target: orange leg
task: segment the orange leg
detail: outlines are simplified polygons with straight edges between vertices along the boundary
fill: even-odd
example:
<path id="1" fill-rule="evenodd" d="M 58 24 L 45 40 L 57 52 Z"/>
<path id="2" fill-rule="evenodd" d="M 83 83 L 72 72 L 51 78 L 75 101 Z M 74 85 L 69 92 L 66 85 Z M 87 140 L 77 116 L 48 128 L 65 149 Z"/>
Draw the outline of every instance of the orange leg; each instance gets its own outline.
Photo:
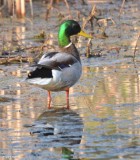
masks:
<path id="1" fill-rule="evenodd" d="M 70 108 L 69 103 L 69 89 L 66 90 L 66 95 L 67 105 L 67 109 L 69 109 Z"/>
<path id="2" fill-rule="evenodd" d="M 48 91 L 48 109 L 52 108 L 51 107 L 51 93 L 52 92 Z"/>

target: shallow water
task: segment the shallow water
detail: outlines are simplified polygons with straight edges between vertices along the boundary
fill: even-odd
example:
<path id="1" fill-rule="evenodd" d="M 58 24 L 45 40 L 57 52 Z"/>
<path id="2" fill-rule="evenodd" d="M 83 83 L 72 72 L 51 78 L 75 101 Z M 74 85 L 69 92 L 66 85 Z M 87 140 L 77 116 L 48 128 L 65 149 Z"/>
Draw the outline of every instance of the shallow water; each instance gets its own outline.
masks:
<path id="1" fill-rule="evenodd" d="M 140 109 L 139 94 L 140 85 L 139 78 L 139 66 L 135 67 L 131 58 L 124 59 L 117 63 L 113 63 L 114 60 L 104 57 L 87 59 L 82 56 L 83 70 L 83 74 L 77 85 L 71 88 L 70 97 L 70 110 L 64 109 L 65 105 L 65 92 L 53 93 L 53 101 L 51 110 L 47 110 L 47 96 L 46 91 L 33 86 L 31 86 L 21 81 L 26 74 L 23 65 L 19 70 L 18 66 L 12 66 L 16 69 L 14 73 L 9 71 L 9 73 L 7 77 L 0 75 L 4 78 L 1 82 L 1 97 L 5 97 L 9 98 L 6 102 L 2 102 L 0 107 L 1 111 L 0 119 L 1 123 L 0 133 L 1 141 L 1 150 L 0 157 L 12 157 L 16 159 L 74 159 L 137 159 L 140 155 L 139 151 L 140 147 L 140 128 L 139 113 Z M 106 65 L 100 66 L 101 61 L 107 64 Z M 11 84 L 6 82 L 10 80 Z"/>
<path id="2" fill-rule="evenodd" d="M 32 160 L 36 159 L 63 160 L 93 160 L 102 159 L 106 160 L 113 159 L 139 159 L 140 155 L 140 120 L 139 116 L 140 108 L 140 67 L 139 63 L 140 59 L 139 48 L 137 50 L 136 61 L 133 61 L 133 55 L 138 33 L 140 27 L 138 10 L 140 5 L 136 5 L 136 1 L 126 3 L 125 7 L 120 19 L 118 19 L 118 13 L 121 3 L 110 2 L 110 1 L 99 3 L 96 1 L 97 8 L 101 11 L 101 16 L 108 17 L 112 15 L 115 25 L 109 25 L 106 31 L 109 37 L 106 39 L 94 38 L 91 52 L 95 53 L 102 49 L 102 56 L 88 59 L 84 56 L 85 50 L 84 44 L 88 42 L 81 38 L 79 44 L 77 44 L 81 53 L 81 57 L 83 66 L 83 73 L 81 78 L 75 86 L 70 89 L 70 110 L 65 110 L 66 102 L 64 92 L 52 93 L 53 100 L 51 106 L 51 110 L 47 109 L 47 92 L 40 88 L 28 84 L 24 81 L 28 72 L 32 67 L 27 63 L 4 65 L 0 65 L 0 154 L 0 159 Z M 4 30 L 5 38 L 8 44 L 9 37 L 12 39 L 15 34 L 11 34 L 12 31 L 16 33 L 17 42 L 16 45 L 21 44 L 31 46 L 41 45 L 32 41 L 32 36 L 47 28 L 47 33 L 51 34 L 52 25 L 56 35 L 56 20 L 50 18 L 51 23 L 47 23 L 39 17 L 40 11 L 37 10 L 36 17 L 31 25 L 29 21 L 20 23 L 16 22 L 9 27 L 9 20 L 4 21 Z M 99 31 L 96 25 L 94 30 L 96 34 Z M 56 40 L 49 42 L 49 44 L 56 43 Z M 89 8 L 84 5 L 83 10 Z M 117 50 L 120 46 L 120 51 L 118 54 Z M 22 52 L 26 55 L 29 52 Z M 4 36 L 0 34 L 1 39 Z M 138 40 L 138 47 L 140 44 Z M 8 35 L 6 33 L 8 29 Z"/>

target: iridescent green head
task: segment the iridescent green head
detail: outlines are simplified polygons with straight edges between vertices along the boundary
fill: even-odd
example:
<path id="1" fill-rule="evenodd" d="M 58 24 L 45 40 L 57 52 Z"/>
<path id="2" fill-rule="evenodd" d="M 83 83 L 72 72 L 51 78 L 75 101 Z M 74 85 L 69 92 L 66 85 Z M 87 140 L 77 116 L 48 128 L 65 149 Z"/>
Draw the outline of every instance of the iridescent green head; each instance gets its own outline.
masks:
<path id="1" fill-rule="evenodd" d="M 83 33 L 83 30 L 81 35 L 81 28 L 79 24 L 77 24 L 79 23 L 73 20 L 67 20 L 63 22 L 60 26 L 58 34 L 58 39 L 59 45 L 60 47 L 64 47 L 68 45 L 71 41 L 70 40 L 70 36 L 79 34 L 80 35 L 84 36 L 88 38 L 92 38 L 91 36 L 85 33 Z"/>

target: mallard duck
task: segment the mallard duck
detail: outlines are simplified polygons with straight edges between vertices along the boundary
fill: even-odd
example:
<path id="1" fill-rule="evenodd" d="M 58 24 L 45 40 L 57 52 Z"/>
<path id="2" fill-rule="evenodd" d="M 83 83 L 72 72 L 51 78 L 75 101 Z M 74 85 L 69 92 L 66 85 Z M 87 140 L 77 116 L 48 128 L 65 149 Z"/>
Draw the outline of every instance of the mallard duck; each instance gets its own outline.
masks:
<path id="1" fill-rule="evenodd" d="M 82 71 L 82 67 L 79 53 L 77 49 L 73 43 L 71 42 L 70 37 L 74 35 L 78 35 L 83 36 L 88 38 L 92 38 L 93 37 L 83 31 L 82 31 L 80 26 L 77 21 L 71 20 L 65 20 L 60 26 L 58 33 L 58 40 L 60 51 L 45 53 L 38 62 L 34 71 L 32 71 L 28 74 L 27 81 L 32 84 L 38 85 L 42 88 L 46 89 L 48 92 L 48 108 L 50 108 L 51 98 L 51 91 L 66 91 L 67 107 L 68 109 L 69 107 L 69 88 L 75 84 L 79 79 L 81 75 Z"/>

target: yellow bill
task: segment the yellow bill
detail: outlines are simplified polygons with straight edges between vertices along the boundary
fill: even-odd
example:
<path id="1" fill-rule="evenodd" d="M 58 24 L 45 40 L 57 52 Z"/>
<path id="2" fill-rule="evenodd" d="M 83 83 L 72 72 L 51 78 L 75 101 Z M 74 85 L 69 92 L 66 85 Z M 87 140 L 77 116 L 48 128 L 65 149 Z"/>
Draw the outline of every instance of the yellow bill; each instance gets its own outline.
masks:
<path id="1" fill-rule="evenodd" d="M 88 38 L 94 38 L 92 36 L 81 30 L 78 34 L 80 36 L 82 36 Z"/>

